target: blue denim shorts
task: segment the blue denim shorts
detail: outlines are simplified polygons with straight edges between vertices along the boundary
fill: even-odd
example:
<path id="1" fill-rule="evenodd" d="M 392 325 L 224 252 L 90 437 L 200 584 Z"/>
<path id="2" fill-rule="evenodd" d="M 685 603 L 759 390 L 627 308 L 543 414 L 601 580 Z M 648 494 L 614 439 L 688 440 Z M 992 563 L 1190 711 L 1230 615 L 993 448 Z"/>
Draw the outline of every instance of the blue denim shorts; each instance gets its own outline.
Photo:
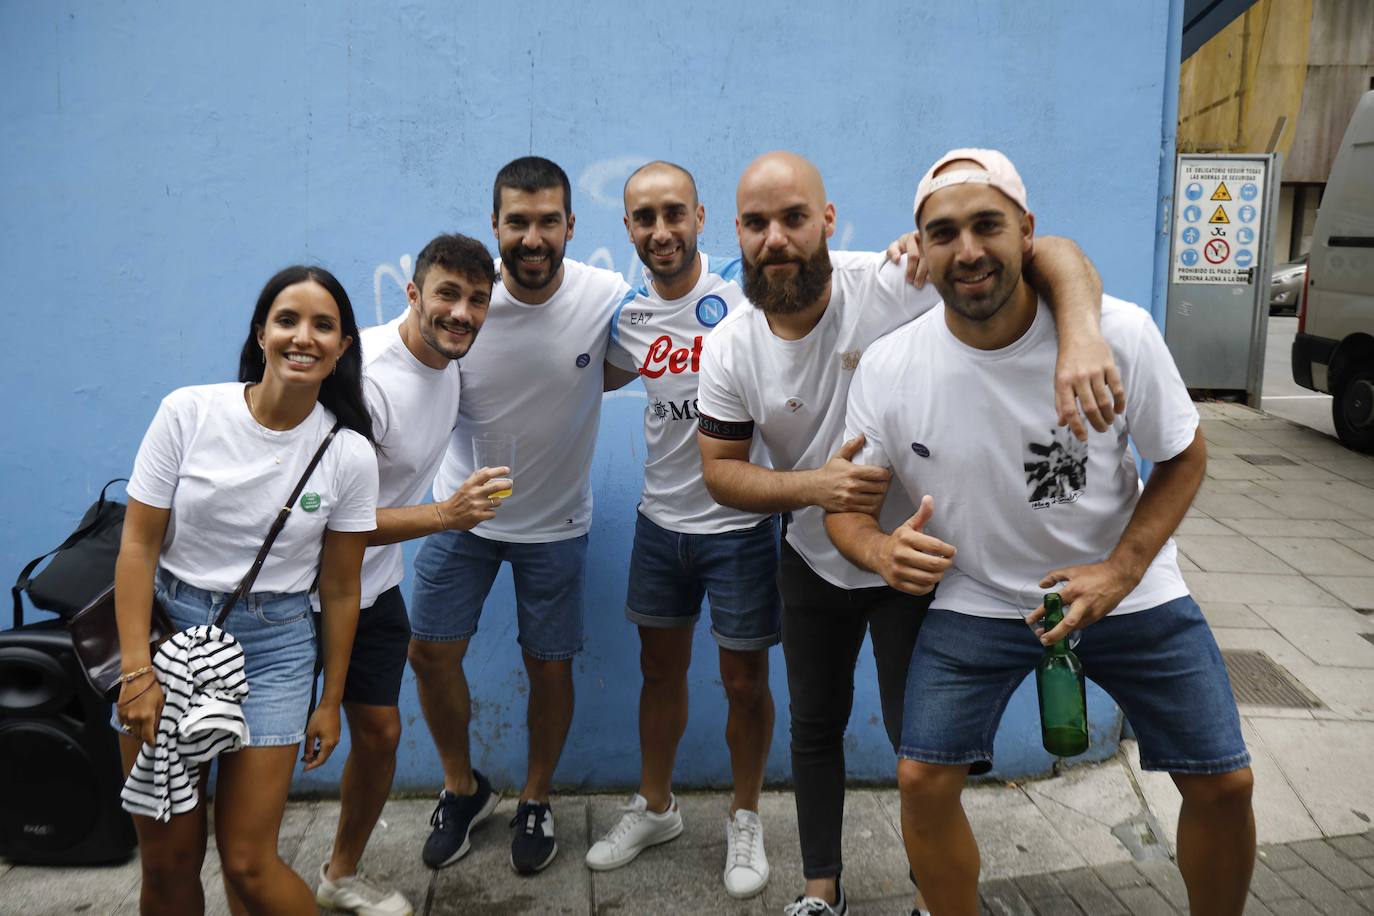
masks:
<path id="1" fill-rule="evenodd" d="M 715 534 L 681 534 L 663 528 L 638 512 L 631 560 L 626 609 L 626 618 L 638 625 L 657 628 L 691 627 L 699 619 L 703 596 L 709 596 L 713 637 L 721 647 L 742 652 L 769 648 L 780 641 L 780 602 L 776 579 L 778 564 L 778 538 L 776 517 L 771 517 L 751 528 Z"/>
<path id="2" fill-rule="evenodd" d="M 1244 768 L 1250 763 L 1226 669 L 1205 618 L 1192 598 L 1185 596 L 1146 610 L 1104 618 L 1084 629 L 1076 650 L 1086 676 L 1105 690 L 1122 709 L 1138 738 L 1142 768 L 1182 774 L 1217 774 Z M 984 618 L 932 608 L 920 632 L 908 676 L 900 758 L 945 765 L 971 764 L 971 773 L 986 772 L 992 761 L 993 739 L 1009 698 L 1045 651 L 1031 630 L 1020 619 Z"/>
<path id="3" fill-rule="evenodd" d="M 248 747 L 295 745 L 304 740 L 316 655 L 316 642 L 311 601 L 307 592 L 291 593 L 252 592 L 233 608 L 222 627 L 239 641 L 243 651 L 249 692 L 241 706 L 249 732 Z M 156 578 L 155 594 L 177 630 L 213 623 L 230 595 L 190 586 L 159 568 Z M 117 719 L 111 722 L 118 729 Z"/>
<path id="4" fill-rule="evenodd" d="M 511 563 L 517 604 L 518 641 L 524 652 L 534 658 L 549 661 L 569 660 L 581 650 L 583 639 L 583 593 L 587 535 L 546 543 L 523 543 L 489 540 L 465 531 L 445 531 L 427 536 L 416 555 L 410 615 L 413 639 L 432 642 L 469 640 L 476 632 L 483 605 L 503 560 Z"/>

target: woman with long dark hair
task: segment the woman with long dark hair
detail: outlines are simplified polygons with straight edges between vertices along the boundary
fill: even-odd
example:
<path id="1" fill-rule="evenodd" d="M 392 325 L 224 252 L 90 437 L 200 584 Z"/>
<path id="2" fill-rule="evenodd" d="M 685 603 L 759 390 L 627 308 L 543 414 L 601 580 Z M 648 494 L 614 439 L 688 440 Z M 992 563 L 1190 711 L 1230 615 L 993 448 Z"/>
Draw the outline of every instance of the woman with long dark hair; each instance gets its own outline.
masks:
<path id="1" fill-rule="evenodd" d="M 222 625 L 241 647 L 248 690 L 241 707 L 247 734 L 242 749 L 219 755 L 215 799 L 215 832 L 230 908 L 235 914 L 315 914 L 312 891 L 277 855 L 278 832 L 301 740 L 307 771 L 324 763 L 340 738 L 340 701 L 359 609 L 361 560 L 376 517 L 377 474 L 370 419 L 363 399 L 357 325 L 347 293 L 330 273 L 318 267 L 292 266 L 271 277 L 259 296 L 240 358 L 239 382 L 178 388 L 164 399 L 141 445 L 128 488 L 129 500 L 116 572 L 116 603 L 123 675 L 115 713 L 126 771 L 132 769 L 143 743 L 155 744 L 165 696 L 162 672 L 152 670 L 148 633 L 154 595 L 177 629 L 212 623 L 251 565 L 273 521 L 336 420 L 343 425 L 311 475 L 251 588 Z M 206 766 L 193 775 L 202 801 L 186 814 L 134 817 L 141 848 L 142 914 L 197 914 L 205 909 L 200 873 L 207 843 Z M 317 579 L 323 632 L 324 685 L 317 709 L 307 719 L 316 653 L 310 593 Z"/>

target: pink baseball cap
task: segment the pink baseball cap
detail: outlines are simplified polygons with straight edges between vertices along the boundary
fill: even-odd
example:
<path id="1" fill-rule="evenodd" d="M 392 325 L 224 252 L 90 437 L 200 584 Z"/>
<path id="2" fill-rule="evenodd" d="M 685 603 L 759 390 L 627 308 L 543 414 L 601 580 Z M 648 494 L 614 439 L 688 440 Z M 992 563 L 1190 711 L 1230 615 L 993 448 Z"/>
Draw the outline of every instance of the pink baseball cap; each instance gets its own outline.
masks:
<path id="1" fill-rule="evenodd" d="M 947 152 L 934 163 L 919 182 L 914 202 L 914 217 L 918 220 L 922 205 L 933 193 L 946 187 L 967 183 L 978 183 L 988 185 L 1000 191 L 1025 211 L 1029 211 L 1025 186 L 1014 165 L 1003 153 L 995 150 L 972 148 L 961 148 Z M 983 171 L 956 169 L 935 177 L 937 172 L 946 164 L 957 160 L 969 160 L 982 166 Z"/>

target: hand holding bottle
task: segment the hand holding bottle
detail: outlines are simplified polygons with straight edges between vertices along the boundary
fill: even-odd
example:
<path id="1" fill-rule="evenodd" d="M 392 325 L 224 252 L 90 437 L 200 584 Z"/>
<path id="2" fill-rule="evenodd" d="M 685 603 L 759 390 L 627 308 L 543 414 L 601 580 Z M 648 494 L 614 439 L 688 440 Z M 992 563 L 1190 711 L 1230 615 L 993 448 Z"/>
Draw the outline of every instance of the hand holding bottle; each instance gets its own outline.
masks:
<path id="1" fill-rule="evenodd" d="M 1038 583 L 1041 588 L 1056 588 L 1066 606 L 1062 622 L 1041 634 L 1040 642 L 1047 646 L 1066 638 L 1071 632 L 1085 628 L 1110 613 L 1139 583 L 1141 575 L 1109 557 L 1100 563 L 1068 567 L 1051 571 Z M 1043 604 L 1026 618 L 1028 624 L 1034 625 L 1046 614 Z"/>

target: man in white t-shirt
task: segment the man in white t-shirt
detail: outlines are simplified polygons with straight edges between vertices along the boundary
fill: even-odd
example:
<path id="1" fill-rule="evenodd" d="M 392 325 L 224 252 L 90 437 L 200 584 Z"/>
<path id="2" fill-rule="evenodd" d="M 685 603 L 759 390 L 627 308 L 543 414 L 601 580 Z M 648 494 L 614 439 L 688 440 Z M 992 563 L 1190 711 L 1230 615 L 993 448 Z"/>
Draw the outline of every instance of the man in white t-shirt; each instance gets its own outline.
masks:
<path id="1" fill-rule="evenodd" d="M 377 526 L 363 560 L 361 609 L 342 701 L 352 742 L 341 780 L 341 809 L 332 854 L 321 870 L 316 900 L 333 909 L 371 914 L 408 914 L 413 910 L 401 894 L 380 888 L 357 873 L 358 864 L 392 785 L 401 728 L 398 700 L 411 632 L 400 587 L 404 572 L 401 542 L 445 530 L 466 530 L 495 517 L 497 500 L 491 497 L 505 486 L 499 478 L 508 468 L 479 468 L 443 502 L 425 501 L 459 413 L 460 379 L 458 360 L 467 353 L 485 319 L 495 277 L 492 256 L 480 242 L 462 235 L 441 235 L 430 241 L 418 255 L 412 280 L 407 287 L 408 309 L 395 320 L 361 332 L 362 382 L 376 440 L 379 484 Z"/>
<path id="2" fill-rule="evenodd" d="M 468 736 L 471 702 L 462 664 L 490 588 L 503 560 L 511 563 L 515 586 L 519 642 L 528 679 L 528 770 L 512 826 L 511 864 L 519 874 L 532 874 L 547 866 L 558 852 L 548 795 L 573 714 L 572 660 L 583 640 L 583 578 L 592 504 L 589 475 L 598 426 L 609 320 L 629 288 L 620 275 L 563 258 L 574 227 L 568 176 L 553 161 L 526 156 L 503 166 L 494 183 L 492 223 L 503 265 L 486 318 L 487 338 L 462 361 L 463 391 L 457 423 L 433 486 L 436 499 L 446 499 L 474 469 L 473 438 L 477 433 L 505 433 L 515 439 L 511 491 L 498 516 L 472 531 L 444 531 L 427 538 L 416 556 L 410 655 L 422 708 L 440 756 L 445 781 L 422 858 L 431 868 L 449 865 L 467 852 L 471 827 L 494 811 L 497 799 L 486 777 L 472 769 Z"/>
<path id="3" fill-rule="evenodd" d="M 1245 906 L 1255 841 L 1249 761 L 1226 671 L 1213 638 L 1179 571 L 1171 537 L 1203 479 L 1207 457 L 1195 407 L 1148 312 L 1104 296 L 1101 327 L 1119 366 L 1130 410 L 1085 443 L 1061 434 L 1048 399 L 1059 336 L 1047 308 L 1021 277 L 1034 226 L 1023 183 L 1008 159 L 995 151 L 963 148 L 942 156 L 921 180 L 914 203 L 920 246 L 945 305 L 887 336 L 869 351 L 849 391 L 846 434 L 864 440 L 858 461 L 892 469 L 907 492 L 924 494 L 920 510 L 893 528 L 872 511 L 831 514 L 826 527 L 845 556 L 905 593 L 921 594 L 940 583 L 911 661 L 899 757 L 903 834 L 912 868 L 936 913 L 977 914 L 978 849 L 959 800 L 967 774 L 988 771 L 996 728 L 1011 692 L 1036 665 L 1045 648 L 1086 627 L 1077 654 L 1086 673 L 1118 701 L 1138 737 L 1142 767 L 1170 772 L 1183 798 L 1176 846 L 1192 912 L 1239 916 Z M 1044 615 L 1037 592 L 1057 588 L 1066 609 L 1061 623 L 1037 637 L 1021 623 Z M 1129 443 L 1155 468 L 1142 491 Z"/>
<path id="4" fill-rule="evenodd" d="M 854 668 L 866 629 L 872 628 L 884 724 L 895 750 L 898 744 L 906 671 L 928 599 L 904 594 L 839 556 L 823 530 L 825 510 L 875 512 L 887 494 L 883 517 L 900 522 L 912 514 L 904 492 L 888 489 L 889 471 L 850 463 L 863 441 L 842 440 L 844 404 L 850 380 L 866 348 L 882 335 L 934 306 L 938 294 L 908 285 L 901 266 L 832 265 L 825 240 L 833 234 L 836 214 L 814 165 L 791 153 L 769 153 L 752 162 L 739 182 L 737 226 L 743 260 L 744 290 L 755 307 L 728 315 L 704 342 L 698 392 L 699 436 L 705 482 L 716 501 L 748 512 L 791 512 L 779 569 L 783 608 L 782 636 L 791 703 L 792 762 L 805 888 L 788 913 L 842 916 L 848 910 L 840 883 L 840 841 L 845 779 L 843 740 L 852 702 Z M 1093 273 L 1071 242 L 1043 240 L 1036 258 L 1037 282 L 1048 287 L 1066 332 L 1057 396 L 1064 420 L 1078 425 L 1075 392 L 1093 425 L 1105 425 L 1121 404 L 1111 357 L 1097 332 L 1098 290 Z M 750 460 L 756 430 L 769 452 L 771 469 Z"/>

